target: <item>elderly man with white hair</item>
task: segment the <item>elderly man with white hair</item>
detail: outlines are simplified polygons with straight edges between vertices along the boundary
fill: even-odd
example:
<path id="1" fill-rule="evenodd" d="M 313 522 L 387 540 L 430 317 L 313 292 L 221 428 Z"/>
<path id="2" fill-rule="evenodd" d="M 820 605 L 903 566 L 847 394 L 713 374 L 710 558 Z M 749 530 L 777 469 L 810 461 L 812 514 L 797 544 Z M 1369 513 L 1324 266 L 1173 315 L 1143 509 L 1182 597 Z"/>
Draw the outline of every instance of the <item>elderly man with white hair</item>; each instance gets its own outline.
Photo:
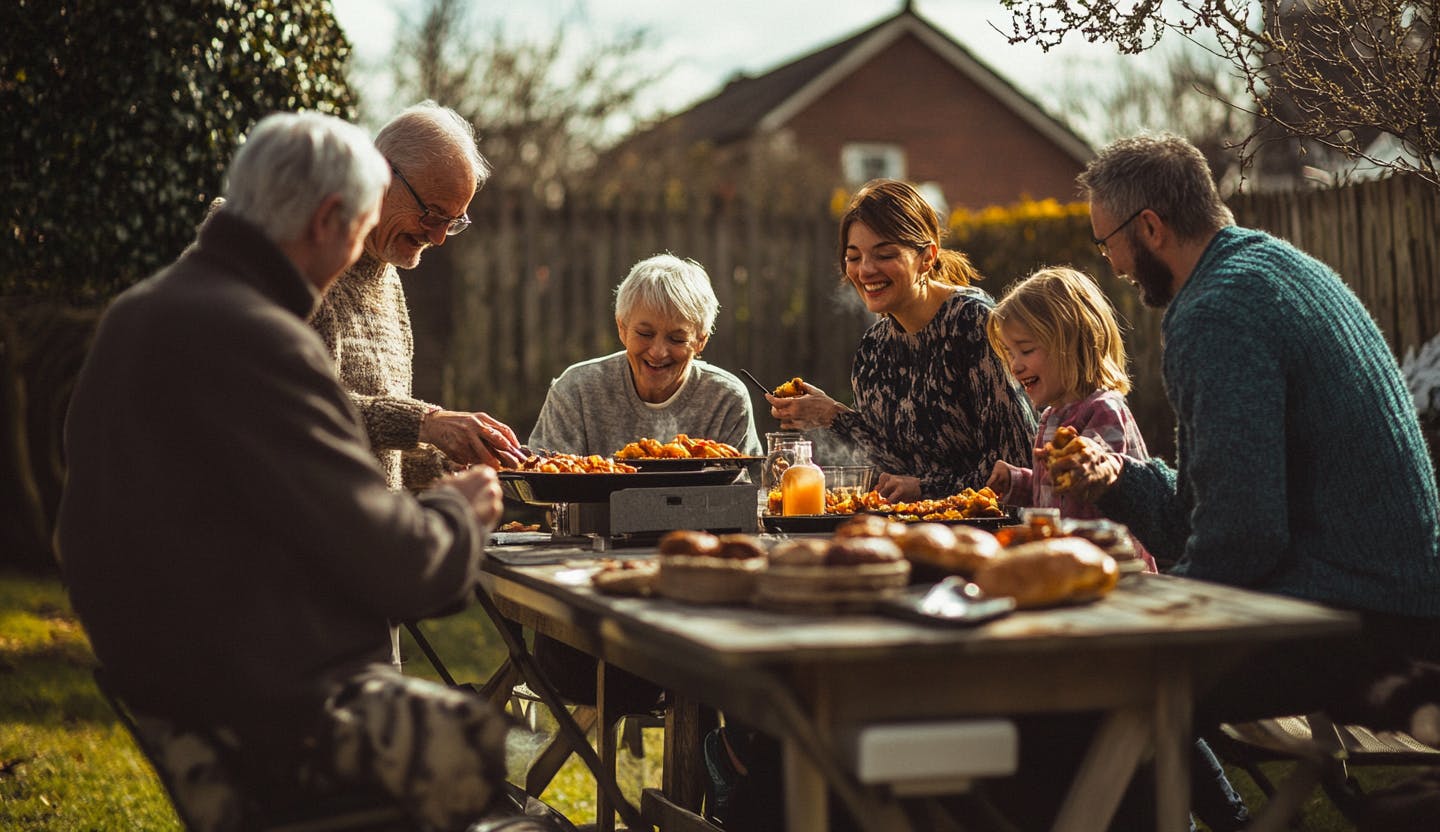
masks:
<path id="1" fill-rule="evenodd" d="M 447 409 L 414 397 L 412 389 L 414 344 L 409 312 L 398 270 L 417 268 L 425 249 L 439 246 L 471 225 L 467 208 L 478 188 L 489 178 L 490 166 L 477 147 L 473 125 L 455 111 L 427 100 L 397 113 L 379 132 L 374 141 L 395 176 L 383 199 L 378 224 L 364 237 L 363 254 L 336 282 L 311 320 L 333 358 L 339 378 L 363 417 L 370 441 L 392 488 L 424 488 L 448 468 L 471 464 L 512 465 L 522 461 L 518 441 L 510 427 L 487 413 Z"/>
<path id="2" fill-rule="evenodd" d="M 68 477 L 58 519 L 57 540 L 65 581 L 111 686 L 132 710 L 190 828 L 211 830 L 255 827 L 236 785 L 251 795 L 289 794 L 299 801 L 335 783 L 389 795 L 433 829 L 462 829 L 486 810 L 503 784 L 505 720 L 477 696 L 401 676 L 387 665 L 387 620 L 430 616 L 466 601 L 474 592 L 485 532 L 498 519 L 502 505 L 495 471 L 478 466 L 417 497 L 391 490 L 369 449 L 363 421 L 335 377 L 330 355 L 306 321 L 325 290 L 356 257 L 377 220 L 391 169 L 362 130 L 330 116 L 276 113 L 254 127 L 229 168 L 225 202 L 175 263 L 120 295 L 106 312 L 75 388 L 66 424 Z"/>

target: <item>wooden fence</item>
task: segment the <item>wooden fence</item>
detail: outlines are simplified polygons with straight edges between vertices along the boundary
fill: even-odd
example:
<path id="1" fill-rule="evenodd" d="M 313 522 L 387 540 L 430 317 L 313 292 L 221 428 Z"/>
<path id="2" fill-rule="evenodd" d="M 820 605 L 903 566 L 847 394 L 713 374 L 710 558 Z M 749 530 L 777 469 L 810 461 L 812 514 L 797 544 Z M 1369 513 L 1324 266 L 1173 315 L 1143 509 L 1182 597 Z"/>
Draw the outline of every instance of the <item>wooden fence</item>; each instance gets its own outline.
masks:
<path id="1" fill-rule="evenodd" d="M 730 201 L 618 200 L 604 205 L 581 197 L 552 208 L 525 194 L 483 192 L 472 206 L 473 227 L 430 255 L 406 280 L 416 326 L 416 394 L 451 406 L 487 410 L 528 435 L 551 379 L 573 362 L 619 349 L 613 318 L 613 291 L 635 261 L 665 250 L 705 265 L 722 306 L 705 359 L 734 371 L 744 367 L 771 385 L 798 374 L 848 401 L 850 362 L 858 337 L 873 319 L 839 278 L 835 219 L 827 210 L 801 211 Z M 1392 179 L 1331 190 L 1243 197 L 1232 202 L 1238 222 L 1290 240 L 1336 268 L 1372 312 L 1397 355 L 1440 333 L 1440 194 L 1412 180 Z M 1108 275 L 1095 260 L 1096 276 L 1133 328 L 1127 333 L 1136 381 L 1130 399 L 1153 454 L 1173 454 L 1173 423 L 1159 380 L 1160 314 L 1140 308 L 1131 286 Z M 1074 237 L 1074 228 L 1033 234 L 1031 264 L 1069 262 L 1086 269 L 1071 249 L 1051 251 L 1046 241 Z M 776 427 L 762 398 L 753 396 L 760 432 Z M 1018 274 L 991 274 L 984 288 L 998 295 Z"/>
<path id="2" fill-rule="evenodd" d="M 850 290 L 840 285 L 835 222 L 827 211 L 782 211 L 717 200 L 694 204 L 621 200 L 603 207 L 578 199 L 552 209 L 523 194 L 486 192 L 472 205 L 472 228 L 426 258 L 406 280 L 417 339 L 416 391 L 448 405 L 488 410 L 528 434 L 552 379 L 573 362 L 620 349 L 613 311 L 613 292 L 635 262 L 664 251 L 702 263 L 710 276 L 722 308 L 703 359 L 736 372 L 743 367 L 772 386 L 798 374 L 842 398 L 848 398 L 850 361 L 857 339 L 873 319 Z M 762 399 L 755 395 L 757 425 L 762 432 L 775 426 Z"/>
<path id="3" fill-rule="evenodd" d="M 1248 197 L 1231 201 L 1239 224 L 1264 229 L 1289 241 L 1333 267 L 1361 299 L 1379 325 L 1398 358 L 1440 333 L 1440 192 L 1416 179 L 1398 177 L 1340 188 Z"/>

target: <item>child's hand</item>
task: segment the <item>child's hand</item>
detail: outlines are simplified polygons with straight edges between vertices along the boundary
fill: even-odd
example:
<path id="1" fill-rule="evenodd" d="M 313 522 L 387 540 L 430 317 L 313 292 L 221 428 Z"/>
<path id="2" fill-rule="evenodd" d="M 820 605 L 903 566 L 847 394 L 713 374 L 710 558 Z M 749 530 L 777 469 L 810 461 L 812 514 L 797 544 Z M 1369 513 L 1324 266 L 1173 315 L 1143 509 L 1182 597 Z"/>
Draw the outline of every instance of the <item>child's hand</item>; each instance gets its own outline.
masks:
<path id="1" fill-rule="evenodd" d="M 1010 465 L 1003 460 L 997 460 L 985 485 L 1003 500 L 1008 493 L 1010 488 L 1011 478 Z"/>
<path id="2" fill-rule="evenodd" d="M 1093 504 L 1117 481 L 1123 466 L 1123 459 L 1120 455 L 1112 453 L 1106 445 L 1084 436 L 1072 440 L 1066 448 L 1066 453 L 1062 456 L 1052 458 L 1050 465 L 1051 476 L 1056 492 L 1088 504 Z"/>

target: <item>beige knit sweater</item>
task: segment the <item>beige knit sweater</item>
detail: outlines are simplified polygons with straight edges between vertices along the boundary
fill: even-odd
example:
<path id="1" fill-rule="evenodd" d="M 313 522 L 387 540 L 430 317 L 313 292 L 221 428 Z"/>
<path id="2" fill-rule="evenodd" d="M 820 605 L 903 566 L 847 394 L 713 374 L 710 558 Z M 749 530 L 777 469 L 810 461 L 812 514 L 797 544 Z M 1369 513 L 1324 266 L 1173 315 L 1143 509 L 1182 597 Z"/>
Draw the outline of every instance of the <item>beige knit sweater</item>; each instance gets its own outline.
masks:
<path id="1" fill-rule="evenodd" d="M 426 412 L 436 406 L 412 397 L 413 336 L 402 284 L 395 267 L 365 254 L 332 284 L 311 321 L 333 358 L 339 380 L 361 413 L 372 447 L 392 489 L 425 487 L 444 470 L 444 457 L 436 448 L 418 443 L 420 424 Z"/>

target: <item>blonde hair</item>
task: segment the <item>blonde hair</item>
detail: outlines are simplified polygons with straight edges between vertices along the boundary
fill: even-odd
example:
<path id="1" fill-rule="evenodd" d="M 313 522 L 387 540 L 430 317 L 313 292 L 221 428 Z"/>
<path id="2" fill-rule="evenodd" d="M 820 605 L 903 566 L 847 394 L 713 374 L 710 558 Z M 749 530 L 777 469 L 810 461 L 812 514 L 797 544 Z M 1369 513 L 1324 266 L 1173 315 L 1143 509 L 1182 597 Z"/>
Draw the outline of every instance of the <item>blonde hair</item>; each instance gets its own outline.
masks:
<path id="1" fill-rule="evenodd" d="M 1011 322 L 1024 326 L 1057 366 L 1060 378 L 1068 393 L 1083 397 L 1097 390 L 1111 390 L 1127 394 L 1131 385 L 1126 369 L 1126 353 L 1113 306 L 1088 275 L 1067 266 L 1040 269 L 1014 285 L 990 313 L 985 327 L 991 346 L 1010 370 L 1000 328 Z"/>

